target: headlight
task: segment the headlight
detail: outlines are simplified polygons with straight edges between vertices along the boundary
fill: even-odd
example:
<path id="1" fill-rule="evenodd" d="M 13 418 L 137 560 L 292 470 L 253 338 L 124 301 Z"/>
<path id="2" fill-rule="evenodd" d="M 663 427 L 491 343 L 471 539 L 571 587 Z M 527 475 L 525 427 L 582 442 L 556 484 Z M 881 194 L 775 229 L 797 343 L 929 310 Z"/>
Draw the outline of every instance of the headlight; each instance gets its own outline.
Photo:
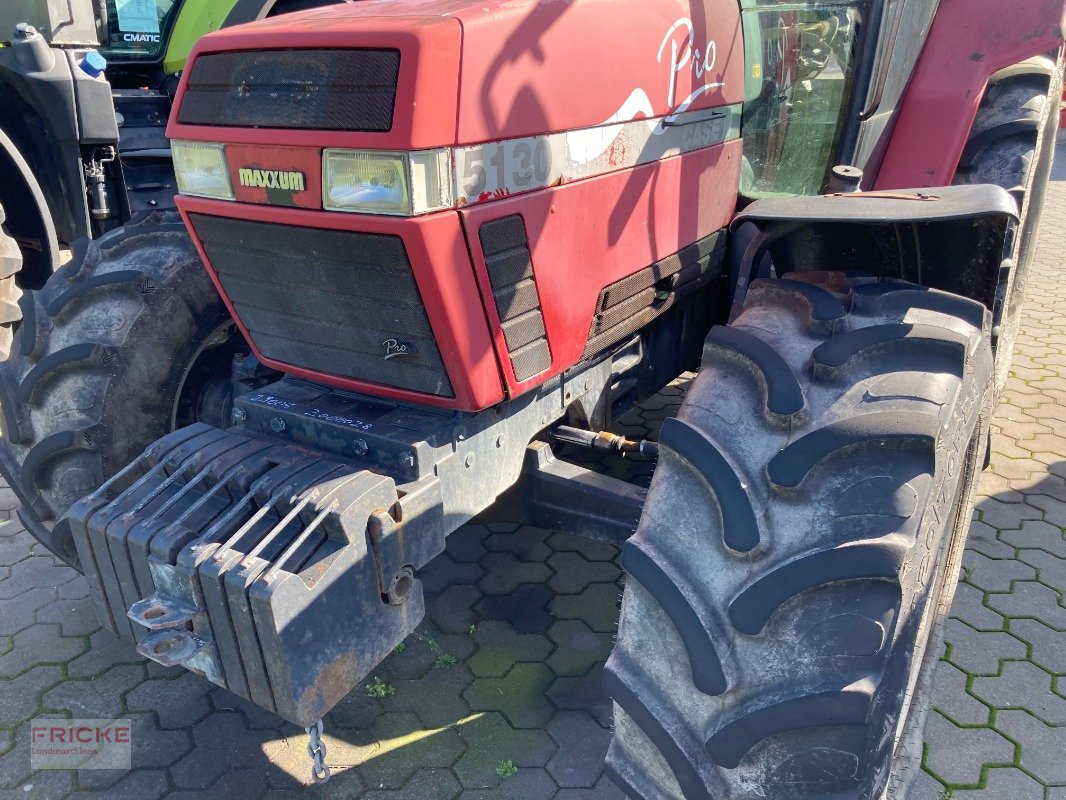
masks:
<path id="1" fill-rule="evenodd" d="M 453 203 L 451 186 L 450 153 L 447 149 L 406 153 L 328 149 L 323 153 L 323 206 L 326 210 L 399 215 L 416 215 L 451 207 Z"/>
<path id="2" fill-rule="evenodd" d="M 217 199 L 234 200 L 234 194 L 230 178 L 223 145 L 196 142 L 172 141 L 171 148 L 179 193 L 183 194 Z"/>

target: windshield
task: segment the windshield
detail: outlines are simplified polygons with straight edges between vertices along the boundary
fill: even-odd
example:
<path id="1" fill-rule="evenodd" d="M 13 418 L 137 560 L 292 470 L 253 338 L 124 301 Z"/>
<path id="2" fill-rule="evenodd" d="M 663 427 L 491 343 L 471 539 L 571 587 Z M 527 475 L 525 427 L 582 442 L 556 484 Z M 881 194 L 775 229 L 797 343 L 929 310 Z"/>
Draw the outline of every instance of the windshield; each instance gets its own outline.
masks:
<path id="1" fill-rule="evenodd" d="M 143 60 L 155 60 L 161 57 L 165 48 L 165 41 L 171 18 L 176 12 L 181 0 L 107 0 L 108 16 L 108 43 L 104 51 L 109 58 L 116 61 Z"/>
<path id="2" fill-rule="evenodd" d="M 857 27 L 859 2 L 832 0 L 816 0 L 812 2 L 776 2 L 772 0 L 745 0 L 743 17 L 748 73 L 743 123 L 744 157 L 742 166 L 741 193 L 751 198 L 818 194 L 822 189 L 833 162 L 852 77 L 852 53 Z"/>

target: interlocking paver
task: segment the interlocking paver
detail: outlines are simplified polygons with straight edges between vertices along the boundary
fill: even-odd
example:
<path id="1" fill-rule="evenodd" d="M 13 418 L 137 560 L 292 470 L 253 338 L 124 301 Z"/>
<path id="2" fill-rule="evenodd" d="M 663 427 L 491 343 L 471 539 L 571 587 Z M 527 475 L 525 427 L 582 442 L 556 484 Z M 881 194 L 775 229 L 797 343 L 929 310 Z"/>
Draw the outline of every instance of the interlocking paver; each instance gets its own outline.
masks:
<path id="1" fill-rule="evenodd" d="M 1013 580 L 1032 580 L 1036 578 L 1035 567 L 1016 561 L 1013 557 L 1003 560 L 996 560 L 971 550 L 965 554 L 963 566 L 963 575 L 966 582 L 985 592 L 1006 592 L 1011 590 Z"/>
<path id="2" fill-rule="evenodd" d="M 606 660 L 613 646 L 613 638 L 610 634 L 592 631 L 582 620 L 561 620 L 552 625 L 547 634 L 559 646 L 546 661 L 548 665 L 557 676 L 578 676 L 587 674 L 596 664 Z"/>
<path id="3" fill-rule="evenodd" d="M 1025 773 L 1013 767 L 989 769 L 985 788 L 978 790 L 955 790 L 951 796 L 952 800 L 983 800 L 983 798 L 1000 798 L 1014 800 L 1043 800 L 1045 790 L 1043 785 Z"/>
<path id="4" fill-rule="evenodd" d="M 136 770 L 126 775 L 113 785 L 99 789 L 75 792 L 72 796 L 72 800 L 154 800 L 162 797 L 166 794 L 168 787 L 165 773 L 157 771 Z"/>
<path id="5" fill-rule="evenodd" d="M 463 793 L 464 800 L 552 800 L 558 792 L 558 786 L 543 769 L 520 769 L 500 785 L 491 789 L 474 789 Z"/>
<path id="6" fill-rule="evenodd" d="M 369 786 L 394 789 L 403 788 L 420 768 L 429 767 L 449 768 L 467 748 L 459 734 L 457 726 L 426 730 L 414 714 L 398 713 L 382 716 L 369 731 L 374 744 L 360 768 L 360 776 Z"/>
<path id="7" fill-rule="evenodd" d="M 78 577 L 76 572 L 68 566 L 59 566 L 51 555 L 41 555 L 28 558 L 11 565 L 10 576 L 0 580 L 0 600 L 9 600 L 37 586 L 57 587 Z"/>
<path id="8" fill-rule="evenodd" d="M 972 695 L 999 709 L 1026 709 L 1050 725 L 1066 725 L 1066 700 L 1052 692 L 1052 676 L 1031 662 L 1025 661 L 1008 661 L 1003 664 L 1002 676 L 994 677 L 978 677 L 973 680 Z"/>
<path id="9" fill-rule="evenodd" d="M 574 594 L 583 591 L 590 583 L 611 582 L 619 577 L 620 569 L 608 561 L 590 562 L 580 554 L 575 552 L 556 553 L 549 558 L 547 563 L 554 573 L 548 585 L 558 594 Z"/>
<path id="10" fill-rule="evenodd" d="M 73 677 L 91 677 L 100 674 L 118 664 L 140 663 L 141 659 L 129 644 L 119 639 L 109 632 L 102 629 L 89 636 L 89 649 L 82 655 L 71 661 L 67 666 L 68 674 Z"/>
<path id="11" fill-rule="evenodd" d="M 10 680 L 0 681 L 0 725 L 9 726 L 29 718 L 38 710 L 39 697 L 42 692 L 52 686 L 59 684 L 62 679 L 62 670 L 56 666 L 37 666 Z"/>
<path id="12" fill-rule="evenodd" d="M 0 675 L 13 676 L 37 664 L 64 663 L 71 660 L 84 652 L 87 647 L 82 639 L 60 636 L 60 626 L 51 624 L 37 624 L 12 636 L 12 649 L 0 658 Z"/>
<path id="13" fill-rule="evenodd" d="M 59 800 L 68 796 L 72 791 L 74 784 L 74 777 L 72 772 L 56 770 L 40 771 L 18 788 L 0 790 L 0 800 Z"/>
<path id="14" fill-rule="evenodd" d="M 203 678 L 191 673 L 185 673 L 173 679 L 152 679 L 140 683 L 126 694 L 127 707 L 132 711 L 141 710 L 151 710 L 155 712 L 163 728 L 184 728 L 196 723 L 211 711 L 209 696 L 213 686 Z"/>
<path id="15" fill-rule="evenodd" d="M 503 526 L 492 525 L 488 526 L 493 532 L 483 540 L 483 545 L 489 550 L 495 552 L 510 552 L 522 560 L 532 562 L 545 562 L 552 556 L 553 550 L 546 543 L 553 532 L 528 526 Z"/>
<path id="16" fill-rule="evenodd" d="M 553 575 L 546 564 L 521 561 L 511 552 L 494 552 L 482 558 L 480 562 L 487 572 L 477 586 L 487 595 L 505 595 L 513 593 L 521 584 L 543 584 Z"/>
<path id="17" fill-rule="evenodd" d="M 470 708 L 463 698 L 463 692 L 474 682 L 474 676 L 465 664 L 460 663 L 447 667 L 435 668 L 419 679 L 392 681 L 397 693 L 388 699 L 389 710 L 408 711 L 415 715 L 425 728 L 443 728 L 469 716 Z"/>
<path id="18" fill-rule="evenodd" d="M 1044 512 L 1044 521 L 1060 527 L 1066 526 L 1066 502 L 1044 494 L 1034 494 L 1029 496 L 1029 503 Z M 1056 452 L 1066 452 L 1066 447 L 1062 450 Z"/>
<path id="19" fill-rule="evenodd" d="M 262 796 L 267 789 L 267 782 L 266 777 L 262 772 L 251 769 L 235 769 L 224 775 L 213 785 L 204 792 L 186 791 L 172 792 L 166 795 L 166 800 L 199 800 L 206 795 L 211 797 L 224 798 L 228 800 L 253 800 Z"/>
<path id="20" fill-rule="evenodd" d="M 625 796 L 608 777 L 603 776 L 592 789 L 584 788 L 562 788 L 553 800 L 626 800 Z"/>
<path id="21" fill-rule="evenodd" d="M 1008 593 L 988 595 L 988 606 L 997 612 L 1011 618 L 1029 618 L 1040 619 L 1056 629 L 1066 629 L 1066 608 L 1060 605 L 1060 593 L 1041 583 L 1030 581 L 1022 581 L 1016 583 L 1012 592 Z"/>
<path id="22" fill-rule="evenodd" d="M 366 795 L 367 800 L 451 800 L 462 788 L 450 771 L 442 769 L 421 770 L 404 788 L 397 790 L 384 790 L 376 788 L 369 791 Z"/>
<path id="23" fill-rule="evenodd" d="M 945 800 L 946 796 L 946 790 L 943 784 L 927 772 L 921 772 L 916 775 L 907 795 L 907 800 Z"/>
<path id="24" fill-rule="evenodd" d="M 587 711 L 603 728 L 610 728 L 612 724 L 612 702 L 602 683 L 602 663 L 587 675 L 579 677 L 558 677 L 549 688 L 547 694 L 554 706 L 561 710 L 578 710 Z"/>
<path id="25" fill-rule="evenodd" d="M 547 637 L 541 634 L 518 633 L 509 622 L 488 620 L 477 626 L 475 636 L 479 647 L 466 663 L 477 677 L 503 677 L 517 662 L 532 662 L 543 661 L 553 649 L 553 645 Z"/>
<path id="26" fill-rule="evenodd" d="M 978 588 L 966 583 L 960 583 L 956 590 L 951 610 L 951 616 L 964 622 L 971 627 L 981 631 L 994 630 L 1002 630 L 1004 626 L 1003 616 L 984 604 L 985 595 Z"/>
<path id="27" fill-rule="evenodd" d="M 1000 539 L 998 530 L 980 520 L 974 520 L 971 524 L 969 535 L 967 541 L 967 549 L 969 553 L 978 553 L 993 559 L 1013 559 L 1016 550 L 1014 546 L 1008 544 Z"/>
<path id="28" fill-rule="evenodd" d="M 72 717 L 89 718 L 116 718 L 122 715 L 122 696 L 124 692 L 136 686 L 145 679 L 145 668 L 140 665 L 119 665 L 94 678 L 65 681 L 43 695 L 43 706 L 50 710 L 70 712 Z"/>
<path id="29" fill-rule="evenodd" d="M 577 552 L 590 561 L 612 561 L 618 553 L 618 548 L 608 543 L 576 536 L 562 532 L 556 532 L 549 538 L 549 543 L 556 552 Z"/>
<path id="30" fill-rule="evenodd" d="M 949 619 L 945 626 L 945 640 L 950 646 L 950 656 L 948 660 L 969 674 L 995 674 L 1002 659 L 1025 659 L 1027 651 L 1025 643 L 1005 632 L 980 632 L 955 619 Z M 1012 628 L 1018 622 L 1012 622 Z"/>
<path id="31" fill-rule="evenodd" d="M 577 711 L 560 711 L 547 726 L 548 732 L 560 747 L 547 765 L 547 770 L 559 787 L 594 787 L 603 771 L 600 760 L 610 741 L 610 732 L 603 728 L 587 714 Z"/>
<path id="32" fill-rule="evenodd" d="M 1009 764 L 1013 762 L 1014 748 L 1010 742 L 995 730 L 988 728 L 960 728 L 933 709 L 928 715 L 925 737 L 929 748 L 925 765 L 933 774 L 949 784 L 975 786 L 979 783 L 983 766 L 988 763 Z"/>
<path id="33" fill-rule="evenodd" d="M 524 633 L 539 633 L 547 630 L 553 620 L 546 607 L 552 599 L 551 589 L 542 584 L 525 583 L 519 586 L 511 594 L 499 595 L 486 595 L 477 603 L 475 610 L 482 618 L 510 622 L 517 631 Z"/>
<path id="34" fill-rule="evenodd" d="M 475 680 L 462 695 L 474 711 L 501 711 L 515 728 L 541 728 L 553 717 L 554 710 L 545 693 L 555 677 L 550 669 L 544 664 L 518 663 L 504 678 L 484 678 Z"/>
<path id="35" fill-rule="evenodd" d="M 191 728 L 195 747 L 168 771 L 175 788 L 202 790 L 212 785 L 230 769 L 258 763 L 262 764 L 262 744 L 272 738 L 268 732 L 250 730 L 241 714 L 221 712 L 210 715 Z"/>
<path id="36" fill-rule="evenodd" d="M 1011 632 L 1025 641 L 1031 646 L 1033 662 L 1054 673 L 1066 673 L 1066 632 L 1060 632 L 1050 628 L 1038 620 L 1023 619 L 1011 621 L 1010 628 Z"/>
<path id="37" fill-rule="evenodd" d="M 614 632 L 617 628 L 618 612 L 622 591 L 614 582 L 605 584 L 592 584 L 579 594 L 557 596 L 552 600 L 551 607 L 553 616 L 563 619 L 581 619 L 593 630 L 601 632 Z"/>
<path id="38" fill-rule="evenodd" d="M 1066 586 L 1066 558 L 1061 558 L 1043 550 L 1020 550 L 1018 559 L 1038 570 L 1037 580 L 1053 589 L 1061 589 Z"/>
<path id="39" fill-rule="evenodd" d="M 500 713 L 490 712 L 478 716 L 466 724 L 459 726 L 459 733 L 467 745 L 467 750 L 453 766 L 453 772 L 465 788 L 493 788 L 503 780 L 496 769 L 501 762 L 510 761 L 517 767 L 544 767 L 558 748 L 549 735 L 543 730 L 515 730 Z"/>
<path id="40" fill-rule="evenodd" d="M 934 680 L 935 708 L 955 722 L 967 725 L 983 725 L 989 721 L 990 709 L 973 696 L 967 693 L 968 675 L 950 663 L 943 662 L 938 665 Z"/>
<path id="41" fill-rule="evenodd" d="M 1027 712 L 1020 711 L 1004 711 L 997 714 L 997 728 L 1016 741 L 1021 743 L 1021 755 L 1019 763 L 1023 768 L 1045 784 L 1066 783 L 1066 762 L 1063 758 L 1063 754 L 1066 750 L 1066 727 L 1050 727 Z"/>
<path id="42" fill-rule="evenodd" d="M 55 600 L 58 596 L 56 588 L 46 584 L 35 587 L 17 596 L 15 600 L 1 601 L 4 611 L 0 616 L 0 635 L 9 635 L 14 634 L 25 629 L 34 623 L 37 610 L 44 607 Z"/>
<path id="43" fill-rule="evenodd" d="M 976 505 L 981 520 L 997 528 L 1019 528 L 1023 521 L 1030 519 L 1041 519 L 1043 513 L 1027 504 L 1005 503 L 993 498 L 985 498 Z M 1007 476 L 1024 478 L 1035 473 L 1044 472 L 1045 466 L 1033 461 L 1033 466 L 1017 467 L 1012 465 L 1026 463 L 1014 460 L 1002 460 L 994 463 L 993 468 L 999 473 Z"/>

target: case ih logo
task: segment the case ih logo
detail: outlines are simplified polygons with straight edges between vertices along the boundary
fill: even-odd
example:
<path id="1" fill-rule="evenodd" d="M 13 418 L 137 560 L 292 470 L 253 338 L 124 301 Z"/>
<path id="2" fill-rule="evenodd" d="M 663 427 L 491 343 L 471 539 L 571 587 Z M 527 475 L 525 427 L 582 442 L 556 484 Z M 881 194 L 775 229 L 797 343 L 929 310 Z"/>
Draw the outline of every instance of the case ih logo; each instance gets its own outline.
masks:
<path id="1" fill-rule="evenodd" d="M 306 187 L 306 177 L 303 172 L 295 171 L 265 170 L 249 168 L 241 168 L 238 172 L 239 181 L 242 186 L 252 188 L 260 188 L 280 190 L 294 192 L 303 192 Z"/>

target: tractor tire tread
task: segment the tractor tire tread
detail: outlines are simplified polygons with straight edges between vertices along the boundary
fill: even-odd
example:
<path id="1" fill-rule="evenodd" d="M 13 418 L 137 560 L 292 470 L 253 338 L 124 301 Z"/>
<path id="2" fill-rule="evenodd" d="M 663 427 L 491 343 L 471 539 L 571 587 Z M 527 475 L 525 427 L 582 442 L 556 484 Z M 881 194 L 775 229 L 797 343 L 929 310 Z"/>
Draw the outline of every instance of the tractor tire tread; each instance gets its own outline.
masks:
<path id="1" fill-rule="evenodd" d="M 947 565 L 943 584 L 918 575 L 917 563 L 961 530 L 947 521 L 954 496 L 965 515 L 977 471 L 972 454 L 983 445 L 991 406 L 992 368 L 988 312 L 964 299 L 897 281 L 872 281 L 831 274 L 754 281 L 735 321 L 708 334 L 704 362 L 677 416 L 664 421 L 659 439 L 660 456 L 639 528 L 623 548 L 622 565 L 628 574 L 615 649 L 605 670 L 605 683 L 616 704 L 616 727 L 607 767 L 633 799 L 699 800 L 747 797 L 745 787 L 758 785 L 768 800 L 814 800 L 859 797 L 858 779 L 876 758 L 896 756 L 871 729 L 887 722 L 884 710 L 915 655 L 917 629 L 932 641 L 936 625 L 914 610 L 937 607 L 933 593 L 954 582 Z"/>
<path id="2" fill-rule="evenodd" d="M 171 212 L 144 215 L 96 240 L 75 242 L 73 260 L 52 275 L 42 290 L 27 293 L 22 302 L 25 324 L 19 329 L 13 354 L 0 368 L 0 409 L 5 435 L 0 445 L 0 468 L 23 505 L 20 513 L 30 532 L 55 553 L 73 564 L 77 560 L 63 517 L 74 501 L 89 493 L 170 428 L 180 386 L 190 359 L 229 317 L 179 217 Z"/>

